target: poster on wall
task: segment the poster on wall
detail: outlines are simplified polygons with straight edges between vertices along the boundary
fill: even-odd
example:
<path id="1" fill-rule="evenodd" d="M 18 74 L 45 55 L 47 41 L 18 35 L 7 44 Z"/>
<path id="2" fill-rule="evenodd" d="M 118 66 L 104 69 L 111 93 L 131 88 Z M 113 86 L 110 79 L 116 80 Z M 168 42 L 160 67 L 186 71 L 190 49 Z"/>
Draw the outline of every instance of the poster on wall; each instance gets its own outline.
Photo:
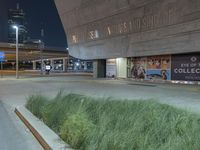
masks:
<path id="1" fill-rule="evenodd" d="M 165 55 L 167 56 L 157 56 L 147 57 L 147 66 L 146 79 L 161 80 L 170 80 L 171 75 L 169 74 L 171 73 L 170 70 L 171 60 L 169 55 Z"/>
<path id="2" fill-rule="evenodd" d="M 156 56 L 148 57 L 132 58 L 132 65 L 131 74 L 132 78 L 137 79 L 157 80 L 170 80 L 171 75 L 170 74 L 171 59 L 170 55 L 167 55 L 163 56 Z"/>
<path id="3" fill-rule="evenodd" d="M 132 61 L 131 74 L 132 78 L 137 79 L 145 79 L 146 77 L 146 65 L 147 59 L 146 57 L 142 57 L 140 58 L 133 58 Z"/>
<path id="4" fill-rule="evenodd" d="M 200 81 L 200 54 L 185 54 L 183 55 L 173 55 L 172 58 L 171 70 L 172 70 L 171 76 L 172 80 L 176 80 L 191 81 Z"/>
<path id="5" fill-rule="evenodd" d="M 107 59 L 106 62 L 106 77 L 111 78 L 117 77 L 116 76 L 116 71 L 117 73 L 116 64 L 116 59 Z"/>

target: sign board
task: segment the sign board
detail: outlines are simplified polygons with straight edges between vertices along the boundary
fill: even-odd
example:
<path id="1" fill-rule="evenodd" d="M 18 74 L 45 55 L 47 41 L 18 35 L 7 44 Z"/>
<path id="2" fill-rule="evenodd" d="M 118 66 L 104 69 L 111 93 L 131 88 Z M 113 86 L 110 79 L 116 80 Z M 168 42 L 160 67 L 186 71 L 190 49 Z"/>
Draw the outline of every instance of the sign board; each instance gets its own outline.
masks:
<path id="1" fill-rule="evenodd" d="M 45 68 L 47 70 L 51 70 L 51 66 L 50 65 L 46 65 Z"/>
<path id="2" fill-rule="evenodd" d="M 191 81 L 200 81 L 200 55 L 198 54 L 189 54 L 185 55 L 173 55 L 172 58 L 171 71 L 172 69 L 171 75 L 172 80 L 176 80 Z"/>
<path id="3" fill-rule="evenodd" d="M 107 59 L 106 62 L 106 76 L 109 77 L 116 77 L 117 68 L 116 63 L 116 59 Z"/>
<path id="4" fill-rule="evenodd" d="M 1 62 L 5 60 L 5 52 L 0 51 L 0 62 Z"/>

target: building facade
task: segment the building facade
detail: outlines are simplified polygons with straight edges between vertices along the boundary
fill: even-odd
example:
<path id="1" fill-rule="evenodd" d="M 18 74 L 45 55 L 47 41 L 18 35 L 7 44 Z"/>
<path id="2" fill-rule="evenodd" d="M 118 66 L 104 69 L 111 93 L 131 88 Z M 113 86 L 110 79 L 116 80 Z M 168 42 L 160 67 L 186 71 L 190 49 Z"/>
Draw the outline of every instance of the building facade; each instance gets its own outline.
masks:
<path id="1" fill-rule="evenodd" d="M 75 0 L 55 0 L 56 5 L 64 27 L 67 36 L 69 47 L 69 51 L 72 56 L 83 59 L 92 59 L 97 61 L 94 64 L 94 72 L 96 72 L 96 76 L 114 76 L 127 78 L 127 77 L 139 79 L 171 80 L 194 81 L 200 81 L 200 0 Z"/>
<path id="2" fill-rule="evenodd" d="M 7 3 L 6 1 L 8 0 L 1 0 L 0 3 L 1 16 L 0 19 L 0 42 L 7 42 L 8 34 L 8 24 L 7 19 L 8 21 L 8 8 Z"/>
<path id="3" fill-rule="evenodd" d="M 20 8 L 18 3 L 16 9 L 9 9 L 8 12 L 8 42 L 13 43 L 15 42 L 16 38 L 16 34 L 14 28 L 13 30 L 13 25 L 17 25 L 19 28 L 19 43 L 23 43 L 26 39 L 27 41 L 27 29 L 25 23 L 25 14 L 23 10 L 21 9 Z"/>

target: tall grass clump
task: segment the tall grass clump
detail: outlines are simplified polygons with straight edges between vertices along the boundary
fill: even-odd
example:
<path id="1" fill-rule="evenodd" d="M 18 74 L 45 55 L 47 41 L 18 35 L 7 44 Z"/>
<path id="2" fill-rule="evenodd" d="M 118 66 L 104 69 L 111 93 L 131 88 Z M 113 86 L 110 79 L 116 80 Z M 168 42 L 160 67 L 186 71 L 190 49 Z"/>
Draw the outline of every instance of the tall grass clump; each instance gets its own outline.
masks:
<path id="1" fill-rule="evenodd" d="M 80 100 L 82 96 L 78 95 L 71 94 L 67 96 L 63 96 L 62 93 L 59 93 L 52 101 L 51 99 L 51 103 L 49 103 L 45 106 L 41 112 L 43 117 L 43 121 L 50 127 L 54 130 L 54 131 L 59 132 L 61 127 L 67 118 L 70 114 L 73 114 L 79 110 L 77 110 L 80 103 L 79 98 Z M 73 105 L 75 105 L 74 107 L 70 107 Z"/>
<path id="2" fill-rule="evenodd" d="M 27 98 L 28 99 L 26 104 L 26 108 L 27 108 L 36 116 L 41 119 L 42 117 L 42 108 L 48 103 L 47 98 L 41 95 L 32 95 Z"/>
<path id="3" fill-rule="evenodd" d="M 89 120 L 87 115 L 86 114 L 81 112 L 78 112 L 72 115 L 69 115 L 64 123 L 61 128 L 61 138 L 71 145 L 72 147 L 77 149 L 81 147 L 81 146 L 84 142 L 86 138 L 86 134 L 87 136 L 92 129 L 93 131 L 94 124 Z"/>
<path id="4" fill-rule="evenodd" d="M 200 150 L 200 116 L 165 104 L 161 104 L 152 100 L 146 101 L 136 100 L 132 101 L 124 100 L 118 100 L 110 98 L 102 98 L 96 99 L 89 97 L 75 94 L 63 95 L 60 93 L 53 99 L 41 107 L 40 111 L 40 115 L 46 124 L 59 134 L 61 137 L 75 149 L 90 150 Z M 27 103 L 37 103 L 37 100 L 33 100 Z"/>

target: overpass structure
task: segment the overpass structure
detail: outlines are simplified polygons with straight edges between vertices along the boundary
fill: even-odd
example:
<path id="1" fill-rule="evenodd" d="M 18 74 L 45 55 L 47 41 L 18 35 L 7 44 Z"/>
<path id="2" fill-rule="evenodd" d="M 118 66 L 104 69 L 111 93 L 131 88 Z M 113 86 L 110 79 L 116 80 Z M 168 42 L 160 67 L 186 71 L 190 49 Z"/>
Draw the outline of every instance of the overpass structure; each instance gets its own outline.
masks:
<path id="1" fill-rule="evenodd" d="M 41 58 L 42 55 L 43 59 L 57 58 L 64 57 L 68 57 L 68 52 L 67 50 L 63 48 L 49 47 L 45 47 L 43 48 L 38 45 L 19 44 L 19 60 L 24 61 L 30 61 L 37 60 Z M 5 52 L 5 58 L 7 61 L 11 61 L 16 59 L 16 51 L 15 44 L 11 43 L 0 43 L 0 51 Z"/>
<path id="2" fill-rule="evenodd" d="M 56 72 L 74 71 L 79 72 L 92 72 L 93 65 L 91 60 L 81 60 L 73 57 L 69 55 L 68 51 L 64 48 L 52 47 L 45 47 L 39 44 L 19 44 L 19 60 L 20 66 L 19 64 L 19 69 L 24 70 L 24 69 L 33 70 L 45 70 L 45 66 L 46 64 L 51 65 L 51 71 Z M 5 53 L 5 59 L 2 67 L 0 66 L 1 69 L 9 69 L 13 70 L 15 69 L 16 57 L 16 51 L 15 44 L 11 43 L 0 43 L 0 54 L 1 52 Z"/>
<path id="3" fill-rule="evenodd" d="M 31 44 L 33 45 L 27 44 L 19 44 L 19 62 L 22 64 L 29 64 L 29 68 L 28 69 L 38 70 L 41 69 L 41 61 L 42 63 L 42 68 L 48 60 L 49 62 L 55 70 L 57 70 L 53 67 L 57 64 L 54 63 L 54 61 L 62 61 L 58 64 L 62 66 L 58 71 L 66 71 L 68 62 L 69 61 L 68 58 L 69 57 L 68 52 L 67 50 L 63 48 L 49 47 L 42 47 L 37 44 Z M 0 43 L 0 52 L 1 52 L 5 53 L 5 59 L 3 63 L 4 63 L 4 69 L 14 69 L 15 64 L 16 60 L 16 49 L 15 47 L 16 45 L 12 43 Z M 9 65 L 7 64 L 11 64 L 10 67 L 8 67 Z M 21 67 L 22 69 L 24 68 L 22 67 Z"/>

